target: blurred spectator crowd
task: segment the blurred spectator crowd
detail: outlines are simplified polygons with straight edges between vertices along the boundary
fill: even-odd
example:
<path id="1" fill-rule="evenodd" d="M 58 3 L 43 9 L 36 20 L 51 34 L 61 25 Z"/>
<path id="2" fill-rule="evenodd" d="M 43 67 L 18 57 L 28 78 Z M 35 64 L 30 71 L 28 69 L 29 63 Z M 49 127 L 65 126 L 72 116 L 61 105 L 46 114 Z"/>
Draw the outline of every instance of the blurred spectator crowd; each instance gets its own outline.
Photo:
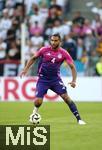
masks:
<path id="1" fill-rule="evenodd" d="M 70 54 L 75 62 L 76 67 L 79 72 L 79 75 L 88 76 L 102 76 L 102 18 L 101 14 L 95 13 L 93 20 L 90 20 L 83 16 L 80 11 L 75 12 L 74 17 L 70 20 L 68 19 L 67 14 L 70 9 L 70 0 L 14 0 L 0 0 L 0 76 L 6 75 L 4 72 L 5 68 L 5 64 L 10 65 L 16 64 L 17 65 L 15 74 L 11 74 L 10 76 L 16 75 L 19 71 L 18 66 L 20 63 L 22 58 L 21 55 L 21 24 L 24 23 L 26 24 L 26 35 L 25 33 L 26 42 L 24 50 L 24 54 L 25 62 L 41 47 L 50 43 L 48 39 L 51 34 L 57 32 L 61 33 L 62 41 L 62 47 L 66 49 Z M 100 1 L 100 7 L 102 10 L 102 1 Z M 67 66 L 64 62 L 63 67 Z"/>

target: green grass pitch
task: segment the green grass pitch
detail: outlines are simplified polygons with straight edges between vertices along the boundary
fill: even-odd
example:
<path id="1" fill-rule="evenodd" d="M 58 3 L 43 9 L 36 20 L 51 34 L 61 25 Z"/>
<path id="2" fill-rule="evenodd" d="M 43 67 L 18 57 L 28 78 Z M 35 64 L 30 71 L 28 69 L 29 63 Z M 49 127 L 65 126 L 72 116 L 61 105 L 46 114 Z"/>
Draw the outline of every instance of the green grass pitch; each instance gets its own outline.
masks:
<path id="1" fill-rule="evenodd" d="M 39 113 L 40 113 L 42 117 L 41 124 L 46 125 L 50 125 L 51 135 L 51 142 L 50 140 L 51 146 L 51 150 L 102 150 L 102 103 L 100 102 L 78 102 L 76 103 L 80 113 L 82 117 L 87 123 L 86 125 L 81 126 L 77 124 L 76 120 L 65 103 L 61 102 L 45 102 L 41 107 Z M 24 124 L 29 124 L 28 120 L 29 116 L 32 112 L 33 108 L 33 103 L 31 102 L 0 102 L 0 125 L 13 124 L 19 125 Z"/>

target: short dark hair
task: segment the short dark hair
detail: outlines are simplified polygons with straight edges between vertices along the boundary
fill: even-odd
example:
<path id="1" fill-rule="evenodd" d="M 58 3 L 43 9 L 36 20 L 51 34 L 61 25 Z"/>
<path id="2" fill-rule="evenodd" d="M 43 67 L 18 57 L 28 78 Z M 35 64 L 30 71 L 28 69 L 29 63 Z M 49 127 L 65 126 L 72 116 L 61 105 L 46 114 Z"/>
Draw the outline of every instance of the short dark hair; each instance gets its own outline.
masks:
<path id="1" fill-rule="evenodd" d="M 57 37 L 61 40 L 61 37 L 59 33 L 54 33 L 50 36 L 50 40 L 52 36 L 56 36 Z"/>

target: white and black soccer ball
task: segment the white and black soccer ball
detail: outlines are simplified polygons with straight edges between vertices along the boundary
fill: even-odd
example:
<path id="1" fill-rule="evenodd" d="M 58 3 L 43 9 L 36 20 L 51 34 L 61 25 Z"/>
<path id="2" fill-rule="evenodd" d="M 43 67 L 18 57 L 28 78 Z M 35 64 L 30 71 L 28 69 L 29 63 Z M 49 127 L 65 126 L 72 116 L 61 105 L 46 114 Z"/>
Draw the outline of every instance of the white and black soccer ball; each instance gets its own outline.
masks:
<path id="1" fill-rule="evenodd" d="M 34 124 L 39 124 L 41 120 L 41 118 L 40 114 L 36 113 L 31 115 L 30 116 L 30 120 L 29 121 Z"/>

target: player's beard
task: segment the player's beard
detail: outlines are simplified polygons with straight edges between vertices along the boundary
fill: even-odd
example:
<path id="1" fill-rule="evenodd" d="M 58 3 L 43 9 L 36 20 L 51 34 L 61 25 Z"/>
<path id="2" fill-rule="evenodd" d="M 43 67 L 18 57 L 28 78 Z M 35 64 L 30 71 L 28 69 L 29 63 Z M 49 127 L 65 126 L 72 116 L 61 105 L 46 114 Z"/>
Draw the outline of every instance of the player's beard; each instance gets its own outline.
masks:
<path id="1" fill-rule="evenodd" d="M 54 50 L 55 50 L 59 48 L 59 44 L 55 46 L 53 45 L 51 45 Z"/>

